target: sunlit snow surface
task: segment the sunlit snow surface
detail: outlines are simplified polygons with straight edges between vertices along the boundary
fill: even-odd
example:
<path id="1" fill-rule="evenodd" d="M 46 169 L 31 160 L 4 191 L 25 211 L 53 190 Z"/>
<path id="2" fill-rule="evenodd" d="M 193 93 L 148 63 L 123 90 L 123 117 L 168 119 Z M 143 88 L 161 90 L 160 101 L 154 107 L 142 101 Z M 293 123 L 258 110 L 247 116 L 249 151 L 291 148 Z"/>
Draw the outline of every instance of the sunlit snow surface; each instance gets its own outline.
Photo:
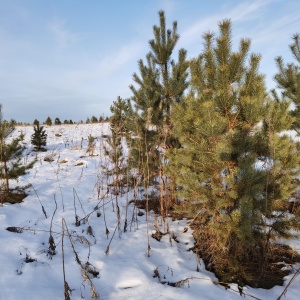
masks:
<path id="1" fill-rule="evenodd" d="M 27 148 L 24 154 L 24 162 L 33 160 L 36 155 L 38 160 L 26 176 L 20 178 L 19 182 L 12 182 L 11 185 L 33 185 L 27 191 L 29 195 L 23 203 L 14 205 L 6 204 L 0 208 L 0 300 L 47 300 L 64 299 L 62 253 L 62 219 L 64 219 L 71 234 L 75 249 L 82 263 L 89 262 L 99 274 L 96 278 L 91 276 L 91 280 L 101 299 L 154 299 L 178 299 L 182 300 L 201 299 L 241 299 L 239 293 L 224 288 L 212 282 L 217 280 L 212 273 L 206 271 L 203 264 L 190 249 L 194 242 L 191 229 L 184 231 L 188 220 L 170 221 L 170 231 L 178 238 L 178 244 L 166 234 L 159 242 L 150 236 L 154 231 L 154 214 L 150 211 L 148 234 L 145 214 L 139 217 L 134 210 L 133 204 L 129 204 L 127 214 L 127 232 L 123 231 L 126 214 L 126 203 L 134 198 L 132 192 L 119 199 L 121 219 L 120 226 L 111 242 L 108 254 L 105 253 L 118 223 L 116 211 L 112 209 L 116 197 L 107 192 L 105 168 L 111 166 L 104 154 L 103 145 L 105 141 L 104 135 L 109 134 L 109 124 L 94 124 L 65 125 L 46 127 L 48 138 L 47 152 L 34 153 L 29 139 L 33 131 L 33 127 L 17 127 L 13 135 L 17 135 L 22 131 L 25 135 L 24 142 Z M 71 299 L 91 299 L 89 282 L 84 280 L 68 237 L 65 232 L 64 243 L 64 253 L 66 281 L 72 291 Z M 270 290 L 244 288 L 244 292 L 260 299 L 277 299 L 285 287 L 277 286 Z M 50 224 L 55 207 L 55 198 L 57 203 L 57 210 L 54 216 L 52 229 L 57 253 L 50 259 L 47 254 Z M 300 275 L 290 286 L 284 299 L 299 300 Z M 90 134 L 97 139 L 94 156 L 87 155 L 87 139 Z M 74 203 L 79 220 L 93 211 L 86 223 L 76 227 Z M 159 282 L 159 278 L 154 276 L 156 269 L 159 273 L 161 281 L 173 283 L 183 281 L 181 287 L 173 287 Z M 22 233 L 9 232 L 5 228 L 12 226 L 24 228 Z M 292 240 L 291 244 L 295 249 L 300 250 L 300 241 Z M 92 228 L 94 236 L 87 234 L 88 225 Z M 147 249 L 148 236 L 151 248 L 149 258 Z M 43 161 L 46 156 L 53 158 L 52 162 Z M 41 204 L 45 207 L 47 219 L 42 211 Z M 285 285 L 292 278 L 292 274 L 286 278 Z M 26 255 L 33 262 L 25 263 Z M 231 284 L 232 289 L 237 290 L 237 285 Z M 106 224 L 110 234 L 106 236 Z M 244 299 L 254 299 L 247 295 Z M 96 204 L 100 209 L 94 211 Z"/>

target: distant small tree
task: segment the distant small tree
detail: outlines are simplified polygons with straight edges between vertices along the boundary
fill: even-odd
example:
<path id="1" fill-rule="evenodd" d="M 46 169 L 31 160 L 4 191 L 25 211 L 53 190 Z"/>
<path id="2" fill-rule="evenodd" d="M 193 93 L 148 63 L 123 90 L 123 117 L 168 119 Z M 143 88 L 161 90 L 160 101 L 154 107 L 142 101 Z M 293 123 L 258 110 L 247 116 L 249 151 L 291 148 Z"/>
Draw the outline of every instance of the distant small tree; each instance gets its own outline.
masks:
<path id="1" fill-rule="evenodd" d="M 99 120 L 100 123 L 104 121 L 104 117 L 102 115 L 101 117 L 100 115 Z"/>
<path id="2" fill-rule="evenodd" d="M 86 124 L 92 123 L 91 122 L 91 121 L 89 117 L 88 116 L 86 120 Z"/>
<path id="3" fill-rule="evenodd" d="M 98 119 L 94 116 L 92 116 L 91 121 L 93 123 L 98 123 Z"/>
<path id="4" fill-rule="evenodd" d="M 37 125 L 39 122 L 36 118 L 33 122 L 33 125 Z"/>
<path id="5" fill-rule="evenodd" d="M 48 117 L 45 122 L 46 125 L 51 126 L 52 124 L 52 120 L 48 115 Z"/>
<path id="6" fill-rule="evenodd" d="M 68 120 L 64 120 L 64 124 L 69 124 L 69 121 Z"/>
<path id="7" fill-rule="evenodd" d="M 73 122 L 70 118 L 69 123 L 69 124 L 73 124 Z"/>
<path id="8" fill-rule="evenodd" d="M 45 150 L 44 146 L 46 146 L 47 142 L 47 135 L 45 130 L 44 127 L 39 125 L 39 122 L 34 128 L 34 132 L 31 137 L 31 143 L 34 145 L 35 151 L 41 151 Z"/>
<path id="9" fill-rule="evenodd" d="M 56 124 L 54 125 L 60 125 L 61 123 L 60 119 L 58 117 L 56 118 L 54 123 Z M 36 124 L 35 123 L 35 125 L 36 125 Z"/>

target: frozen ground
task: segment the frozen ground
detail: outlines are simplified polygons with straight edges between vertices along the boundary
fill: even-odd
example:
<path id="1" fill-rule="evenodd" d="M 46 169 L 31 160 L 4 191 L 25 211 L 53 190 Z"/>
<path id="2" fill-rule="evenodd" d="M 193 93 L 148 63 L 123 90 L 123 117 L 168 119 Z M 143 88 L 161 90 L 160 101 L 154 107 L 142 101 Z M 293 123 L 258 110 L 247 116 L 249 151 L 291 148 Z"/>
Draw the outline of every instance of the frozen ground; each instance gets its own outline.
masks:
<path id="1" fill-rule="evenodd" d="M 32 184 L 28 191 L 28 196 L 23 203 L 14 205 L 6 204 L 0 208 L 0 300 L 47 300 L 64 299 L 63 254 L 64 258 L 65 278 L 72 292 L 70 299 L 91 299 L 90 288 L 91 282 L 101 300 L 116 299 L 140 299 L 144 300 L 169 299 L 191 300 L 196 299 L 241 299 L 235 284 L 231 285 L 232 290 L 225 290 L 222 286 L 215 284 L 216 278 L 212 273 L 206 271 L 202 261 L 199 261 L 193 252 L 188 250 L 194 243 L 191 229 L 184 230 L 187 224 L 186 220 L 170 222 L 170 231 L 177 237 L 178 243 L 166 234 L 159 242 L 150 236 L 155 230 L 155 217 L 153 213 L 149 214 L 148 230 L 145 214 L 139 216 L 132 203 L 128 204 L 133 197 L 132 193 L 126 194 L 119 199 L 121 219 L 118 230 L 115 196 L 108 192 L 106 169 L 109 163 L 103 152 L 104 135 L 109 133 L 109 124 L 96 124 L 65 125 L 46 127 L 48 138 L 47 152 L 37 153 L 38 161 L 28 174 L 13 184 L 20 185 Z M 278 299 L 285 287 L 277 286 L 269 290 L 244 288 L 245 299 Z M 33 127 L 17 127 L 14 135 L 20 134 L 21 129 L 25 136 L 24 142 L 27 148 L 24 154 L 24 161 L 31 161 L 35 157 L 30 140 Z M 282 299 L 299 300 L 300 275 L 292 283 Z M 53 216 L 52 233 L 56 247 L 56 255 L 50 257 L 48 253 L 51 221 Z M 96 147 L 92 157 L 87 154 L 87 139 L 90 134 L 96 138 Z M 90 282 L 76 259 L 77 254 L 82 265 L 88 262 L 93 275 L 89 273 Z M 290 245 L 299 251 L 300 247 L 299 241 L 293 240 Z M 80 226 L 75 226 L 75 215 L 82 219 L 89 215 L 85 220 L 81 220 Z M 6 230 L 7 227 L 17 227 L 21 232 L 17 233 Z M 159 282 L 181 283 L 180 288 Z M 127 203 L 127 232 L 123 231 L 126 218 L 126 209 Z M 46 156 L 53 159 L 52 163 L 43 160 Z M 148 239 L 152 248 L 148 258 Z M 286 277 L 285 285 L 289 282 L 293 274 Z M 62 239 L 62 223 L 64 219 L 64 238 Z M 66 228 L 70 233 L 73 249 Z M 43 213 L 42 205 L 47 216 Z"/>

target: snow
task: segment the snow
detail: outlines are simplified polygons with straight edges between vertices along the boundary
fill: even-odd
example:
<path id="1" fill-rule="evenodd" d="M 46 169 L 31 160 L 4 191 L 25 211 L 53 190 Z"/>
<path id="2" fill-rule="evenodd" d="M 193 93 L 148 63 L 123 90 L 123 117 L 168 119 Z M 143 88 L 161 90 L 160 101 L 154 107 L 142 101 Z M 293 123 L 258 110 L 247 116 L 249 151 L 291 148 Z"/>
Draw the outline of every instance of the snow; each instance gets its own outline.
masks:
<path id="1" fill-rule="evenodd" d="M 104 171 L 109 162 L 104 152 L 105 135 L 110 134 L 109 123 L 97 124 L 58 125 L 49 127 L 45 126 L 48 136 L 47 152 L 34 153 L 30 138 L 34 128 L 30 126 L 23 127 L 19 126 L 13 134 L 17 135 L 22 131 L 25 135 L 24 142 L 27 148 L 24 154 L 24 161 L 30 162 L 37 156 L 37 161 L 32 169 L 17 182 L 11 182 L 12 185 L 33 185 L 27 189 L 28 196 L 22 203 L 13 205 L 5 203 L 0 209 L 0 299 L 11 300 L 47 300 L 64 299 L 64 286 L 62 256 L 62 242 L 64 246 L 64 263 L 66 280 L 72 292 L 71 299 L 91 299 L 89 280 L 84 279 L 65 228 L 63 242 L 62 238 L 62 221 L 63 219 L 72 237 L 74 248 L 82 264 L 89 262 L 92 269 L 100 274 L 96 277 L 90 276 L 91 281 L 101 300 L 116 299 L 178 299 L 182 300 L 203 299 L 220 299 L 227 300 L 241 299 L 236 285 L 232 284 L 229 290 L 215 283 L 217 279 L 213 274 L 205 270 L 203 262 L 190 250 L 194 244 L 191 229 L 185 230 L 188 220 L 168 220 L 171 233 L 177 237 L 177 242 L 169 235 L 164 235 L 159 242 L 150 236 L 155 230 L 156 216 L 150 211 L 148 225 L 146 221 L 146 214 L 138 216 L 133 204 L 129 204 L 127 213 L 128 223 L 127 232 L 123 231 L 126 213 L 126 204 L 134 198 L 132 192 L 118 197 L 121 217 L 119 229 L 116 210 L 115 196 L 107 192 L 107 176 Z M 245 299 L 277 299 L 284 290 L 283 286 L 277 286 L 269 290 L 244 287 Z M 294 300 L 299 298 L 300 275 L 290 285 L 284 299 Z M 50 225 L 53 216 L 52 232 L 57 252 L 52 258 L 47 255 Z M 90 133 L 95 139 L 96 144 L 93 157 L 87 154 L 87 140 Z M 5 229 L 12 226 L 22 228 L 22 233 L 11 232 Z M 293 240 L 290 245 L 299 251 L 300 241 Z M 80 222 L 80 226 L 75 225 L 75 207 Z M 182 283 L 177 288 L 166 283 Z M 43 161 L 45 157 L 52 157 L 52 162 Z M 289 282 L 293 274 L 286 277 L 285 285 Z M 148 257 L 148 239 L 151 249 Z M 81 220 L 90 213 L 87 221 Z M 48 218 L 43 213 L 41 204 L 44 208 Z M 90 225 L 92 229 L 92 236 L 88 231 Z M 106 225 L 109 231 L 106 236 Z M 162 225 L 160 230 L 165 231 Z"/>

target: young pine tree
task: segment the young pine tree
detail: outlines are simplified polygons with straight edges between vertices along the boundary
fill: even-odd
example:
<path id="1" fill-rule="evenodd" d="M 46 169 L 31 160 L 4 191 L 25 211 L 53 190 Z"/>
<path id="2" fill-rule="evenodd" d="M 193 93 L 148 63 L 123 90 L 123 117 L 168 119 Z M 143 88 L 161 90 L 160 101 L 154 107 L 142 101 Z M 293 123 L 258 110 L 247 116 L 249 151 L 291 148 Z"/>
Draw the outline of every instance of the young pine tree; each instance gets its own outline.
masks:
<path id="1" fill-rule="evenodd" d="M 286 215 L 282 214 L 295 187 L 291 179 L 297 174 L 295 170 L 298 160 L 294 143 L 286 136 L 277 134 L 287 129 L 292 119 L 288 116 L 287 103 L 273 100 L 266 101 L 266 92 L 263 75 L 258 72 L 260 56 L 255 54 L 249 54 L 250 40 L 241 38 L 238 52 L 232 51 L 231 21 L 225 20 L 219 24 L 220 35 L 216 38 L 212 33 L 204 34 L 204 49 L 198 58 L 191 60 L 191 78 L 192 90 L 184 99 L 182 103 L 175 106 L 172 115 L 174 130 L 183 148 L 174 148 L 168 157 L 170 161 L 170 172 L 175 177 L 182 205 L 181 209 L 189 212 L 191 216 L 199 216 L 195 233 L 202 257 L 209 263 L 222 281 L 235 281 L 241 284 L 260 285 L 271 279 L 266 274 L 271 251 L 270 238 L 281 232 L 286 233 L 292 222 L 288 225 Z M 278 209 L 281 213 L 273 215 L 273 211 Z M 256 273 L 251 273 L 250 263 Z"/>
<path id="2" fill-rule="evenodd" d="M 59 117 L 55 118 L 54 124 L 57 125 L 61 125 L 61 122 L 59 118 L 57 118 Z M 35 125 L 35 124 L 34 123 L 34 125 Z"/>
<path id="3" fill-rule="evenodd" d="M 24 175 L 28 169 L 33 167 L 34 161 L 26 165 L 21 163 L 22 155 L 25 147 L 20 144 L 20 138 L 14 138 L 8 143 L 7 138 L 12 134 L 15 129 L 14 122 L 10 120 L 10 122 L 3 120 L 2 115 L 2 107 L 0 104 L 0 164 L 0 177 L 3 182 L 2 189 L 2 196 L 3 194 L 7 201 L 12 195 L 10 187 L 10 180 L 16 180 L 20 176 Z"/>
<path id="4" fill-rule="evenodd" d="M 296 61 L 296 63 L 290 63 L 285 65 L 282 57 L 276 57 L 276 63 L 278 68 L 278 72 L 274 77 L 277 83 L 279 88 L 283 89 L 283 95 L 292 101 L 296 108 L 292 112 L 292 114 L 295 118 L 292 128 L 296 130 L 299 135 L 300 131 L 300 38 L 299 34 L 295 34 L 293 38 L 293 43 L 289 46 Z"/>
<path id="5" fill-rule="evenodd" d="M 110 123 L 111 133 L 107 140 L 107 144 L 104 145 L 105 153 L 108 157 L 109 163 L 111 167 L 106 173 L 111 177 L 112 182 L 111 183 L 112 190 L 115 195 L 115 200 L 118 220 L 120 220 L 120 210 L 118 201 L 119 195 L 123 193 L 124 186 L 125 170 L 127 163 L 123 146 L 122 141 L 128 133 L 126 125 L 126 121 L 128 117 L 129 107 L 129 101 L 118 97 L 117 101 L 114 101 L 112 106 L 110 108 L 112 114 Z M 118 224 L 119 230 L 120 228 Z"/>
<path id="6" fill-rule="evenodd" d="M 133 140 L 132 151 L 132 155 L 134 159 L 135 165 L 149 182 L 159 180 L 159 189 L 161 209 L 161 214 L 166 217 L 170 204 L 168 200 L 171 196 L 166 186 L 170 179 L 166 178 L 165 169 L 167 162 L 165 158 L 165 152 L 174 147 L 178 147 L 178 140 L 174 138 L 173 131 L 173 125 L 170 117 L 173 105 L 181 101 L 182 96 L 188 85 L 188 64 L 186 60 L 186 50 L 179 49 L 177 63 L 173 59 L 173 53 L 179 38 L 177 31 L 177 22 L 174 22 L 172 30 L 166 28 L 165 12 L 159 11 L 159 26 L 155 25 L 153 27 L 154 39 L 149 41 L 150 51 L 146 58 L 146 64 L 141 59 L 138 63 L 140 75 L 133 73 L 133 78 L 135 85 L 130 86 L 133 93 L 132 102 L 135 112 L 131 129 L 138 138 Z"/>
<path id="7" fill-rule="evenodd" d="M 34 125 L 34 132 L 31 137 L 31 142 L 34 147 L 35 151 L 45 151 L 44 145 L 45 147 L 47 143 L 47 136 L 46 131 L 43 126 L 40 126 L 39 121 L 35 127 Z"/>
<path id="8" fill-rule="evenodd" d="M 45 123 L 47 126 L 51 126 L 52 124 L 52 119 L 48 116 L 45 122 Z"/>
<path id="9" fill-rule="evenodd" d="M 295 123 L 296 116 L 291 116 L 290 109 L 291 100 L 281 99 L 277 95 L 273 90 L 272 98 L 267 99 L 266 106 L 266 112 L 261 133 L 258 137 L 260 141 L 259 143 L 264 145 L 265 152 L 263 157 L 260 157 L 260 164 L 264 166 L 265 184 L 265 189 L 263 195 L 263 200 L 259 208 L 268 220 L 263 225 L 266 243 L 279 237 L 287 239 L 293 237 L 300 228 L 300 208 L 293 210 L 293 214 L 289 214 L 291 203 L 289 201 L 300 183 L 296 179 L 300 172 L 299 167 L 300 159 L 296 145 L 286 131 Z"/>
<path id="10" fill-rule="evenodd" d="M 130 108 L 129 101 L 118 97 L 117 101 L 114 101 L 112 106 L 110 108 L 112 114 L 111 119 L 110 125 L 111 129 L 111 135 L 107 141 L 108 146 L 105 147 L 106 152 L 112 165 L 112 170 L 110 170 L 110 176 L 111 174 L 116 185 L 116 189 L 119 190 L 121 189 L 121 182 L 123 177 L 124 169 L 126 165 L 123 148 L 122 142 L 122 138 L 125 138 L 128 134 L 128 130 L 126 126 L 126 122 Z"/>
<path id="11" fill-rule="evenodd" d="M 97 117 L 93 116 L 91 118 L 91 123 L 98 123 L 98 121 Z"/>

